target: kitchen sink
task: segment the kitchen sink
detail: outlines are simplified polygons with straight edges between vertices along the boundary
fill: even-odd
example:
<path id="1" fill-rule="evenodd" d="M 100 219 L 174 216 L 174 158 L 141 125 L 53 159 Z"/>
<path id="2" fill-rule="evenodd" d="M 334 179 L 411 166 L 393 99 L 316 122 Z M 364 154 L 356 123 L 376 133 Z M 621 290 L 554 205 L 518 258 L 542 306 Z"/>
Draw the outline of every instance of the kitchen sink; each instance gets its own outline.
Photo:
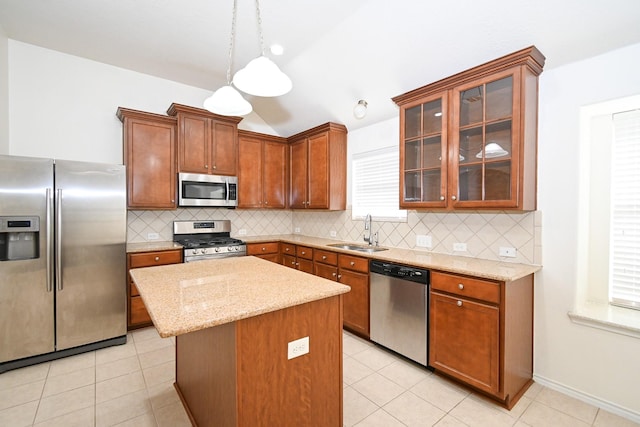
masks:
<path id="1" fill-rule="evenodd" d="M 342 249 L 351 250 L 362 252 L 371 253 L 388 250 L 384 248 L 374 246 L 370 246 L 350 244 L 342 244 L 330 244 L 326 246 Z"/>

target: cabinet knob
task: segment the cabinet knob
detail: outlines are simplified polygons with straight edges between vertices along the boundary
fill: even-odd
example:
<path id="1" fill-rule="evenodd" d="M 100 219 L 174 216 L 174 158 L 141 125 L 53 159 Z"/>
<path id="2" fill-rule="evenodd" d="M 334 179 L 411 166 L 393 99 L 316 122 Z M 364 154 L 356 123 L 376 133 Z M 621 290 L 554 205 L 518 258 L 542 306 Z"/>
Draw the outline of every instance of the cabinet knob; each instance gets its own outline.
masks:
<path id="1" fill-rule="evenodd" d="M 159 261 L 160 259 L 159 255 L 158 257 L 157 255 L 155 258 L 155 261 Z"/>
<path id="2" fill-rule="evenodd" d="M 342 276 L 343 275 L 338 274 L 340 275 L 337 275 L 338 280 L 340 280 Z"/>
<path id="3" fill-rule="evenodd" d="M 175 199 L 173 199 L 172 198 L 171 203 L 175 203 Z"/>
<path id="4" fill-rule="evenodd" d="M 208 165 L 206 164 L 204 165 L 205 169 L 208 169 Z"/>
<path id="5" fill-rule="evenodd" d="M 297 262 L 294 264 L 297 266 L 301 265 Z"/>
<path id="6" fill-rule="evenodd" d="M 302 251 L 301 254 L 304 255 L 307 253 L 304 251 Z"/>
<path id="7" fill-rule="evenodd" d="M 216 166 L 214 164 L 213 169 L 216 169 Z"/>
<path id="8" fill-rule="evenodd" d="M 356 265 L 355 264 L 355 262 L 351 261 L 350 264 L 352 266 Z"/>
<path id="9" fill-rule="evenodd" d="M 266 251 L 266 248 L 264 247 L 262 247 L 262 251 Z"/>
<path id="10" fill-rule="evenodd" d="M 267 205 L 268 203 L 268 201 L 264 201 L 264 204 Z"/>
<path id="11" fill-rule="evenodd" d="M 327 258 L 327 257 L 323 255 L 322 258 L 324 260 L 328 259 Z"/>
<path id="12" fill-rule="evenodd" d="M 444 201 L 445 200 L 445 196 L 440 196 L 440 201 Z"/>
<path id="13" fill-rule="evenodd" d="M 334 277 L 338 276 L 337 275 L 337 273 L 333 272 L 332 275 Z"/>
<path id="14" fill-rule="evenodd" d="M 295 261 L 292 261 L 291 263 L 292 265 L 296 265 Z"/>
<path id="15" fill-rule="evenodd" d="M 454 195 L 450 198 L 455 201 L 456 199 L 457 201 L 457 196 Z"/>
<path id="16" fill-rule="evenodd" d="M 290 250 L 287 246 L 287 248 L 285 248 L 285 251 L 288 252 Z"/>
<path id="17" fill-rule="evenodd" d="M 464 289 L 464 285 L 461 283 L 459 283 L 458 286 L 459 289 L 462 290 Z"/>
<path id="18" fill-rule="evenodd" d="M 460 307 L 463 305 L 462 301 L 458 300 L 457 302 L 457 306 Z"/>

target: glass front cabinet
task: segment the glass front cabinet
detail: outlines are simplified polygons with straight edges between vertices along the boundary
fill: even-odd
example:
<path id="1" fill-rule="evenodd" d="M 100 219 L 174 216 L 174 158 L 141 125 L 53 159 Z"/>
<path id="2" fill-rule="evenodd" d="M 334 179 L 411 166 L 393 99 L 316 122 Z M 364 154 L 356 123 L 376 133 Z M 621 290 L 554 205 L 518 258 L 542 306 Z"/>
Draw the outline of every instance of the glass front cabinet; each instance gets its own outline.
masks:
<path id="1" fill-rule="evenodd" d="M 537 81 L 544 64 L 544 57 L 534 46 L 393 98 L 400 108 L 400 207 L 406 209 L 483 209 L 536 210 L 537 107 L 538 90 Z"/>

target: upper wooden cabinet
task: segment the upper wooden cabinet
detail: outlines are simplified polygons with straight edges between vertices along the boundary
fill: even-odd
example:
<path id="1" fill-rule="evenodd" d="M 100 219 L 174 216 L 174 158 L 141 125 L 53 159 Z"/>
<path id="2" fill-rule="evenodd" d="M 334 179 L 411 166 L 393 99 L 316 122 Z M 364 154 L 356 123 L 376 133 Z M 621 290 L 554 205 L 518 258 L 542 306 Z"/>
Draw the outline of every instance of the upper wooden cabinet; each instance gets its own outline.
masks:
<path id="1" fill-rule="evenodd" d="M 289 207 L 295 209 L 317 209 L 340 210 L 346 209 L 346 141 L 347 129 L 342 125 L 331 123 L 327 123 L 290 137 L 289 158 L 290 193 L 289 200 Z"/>
<path id="2" fill-rule="evenodd" d="M 247 131 L 238 130 L 238 208 L 257 208 L 280 209 L 286 208 L 287 185 L 288 149 L 287 141 L 285 138 L 261 134 Z"/>
<path id="3" fill-rule="evenodd" d="M 176 116 L 178 125 L 178 172 L 184 172 L 223 175 L 237 175 L 237 124 L 243 119 L 239 117 L 230 117 L 213 114 L 206 110 L 173 103 L 167 112 L 170 116 Z"/>
<path id="4" fill-rule="evenodd" d="M 127 204 L 129 209 L 176 209 L 176 118 L 119 107 L 116 114 L 123 123 L 124 161 L 127 171 Z"/>
<path id="5" fill-rule="evenodd" d="M 536 210 L 537 111 L 538 107 L 538 77 L 543 69 L 545 58 L 534 46 L 527 48 L 399 96 L 392 99 L 400 108 L 400 207 L 407 209 L 426 208 Z"/>

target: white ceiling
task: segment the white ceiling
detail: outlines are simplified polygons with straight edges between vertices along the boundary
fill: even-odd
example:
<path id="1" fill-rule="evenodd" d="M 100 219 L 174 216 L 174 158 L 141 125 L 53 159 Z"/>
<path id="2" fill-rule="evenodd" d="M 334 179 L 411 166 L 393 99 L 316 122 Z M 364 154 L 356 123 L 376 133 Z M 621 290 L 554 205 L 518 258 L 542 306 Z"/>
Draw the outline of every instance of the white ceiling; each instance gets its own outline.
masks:
<path id="1" fill-rule="evenodd" d="M 530 45 L 536 45 L 547 58 L 545 70 L 640 41 L 640 1 L 632 0 L 394 0 L 261 0 L 260 5 L 265 46 L 278 42 L 286 48 L 283 56 L 272 58 L 292 80 L 295 88 L 289 93 L 279 98 L 259 98 L 247 96 L 257 114 L 280 135 L 287 136 L 328 121 L 342 122 L 351 130 L 396 116 L 398 110 L 390 98 Z M 231 27 L 232 0 L 0 0 L 0 26 L 9 38 L 214 91 L 225 83 Z M 238 0 L 238 12 L 234 72 L 260 53 L 253 0 Z M 369 106 L 367 117 L 357 121 L 351 111 L 360 98 L 368 100 Z"/>

